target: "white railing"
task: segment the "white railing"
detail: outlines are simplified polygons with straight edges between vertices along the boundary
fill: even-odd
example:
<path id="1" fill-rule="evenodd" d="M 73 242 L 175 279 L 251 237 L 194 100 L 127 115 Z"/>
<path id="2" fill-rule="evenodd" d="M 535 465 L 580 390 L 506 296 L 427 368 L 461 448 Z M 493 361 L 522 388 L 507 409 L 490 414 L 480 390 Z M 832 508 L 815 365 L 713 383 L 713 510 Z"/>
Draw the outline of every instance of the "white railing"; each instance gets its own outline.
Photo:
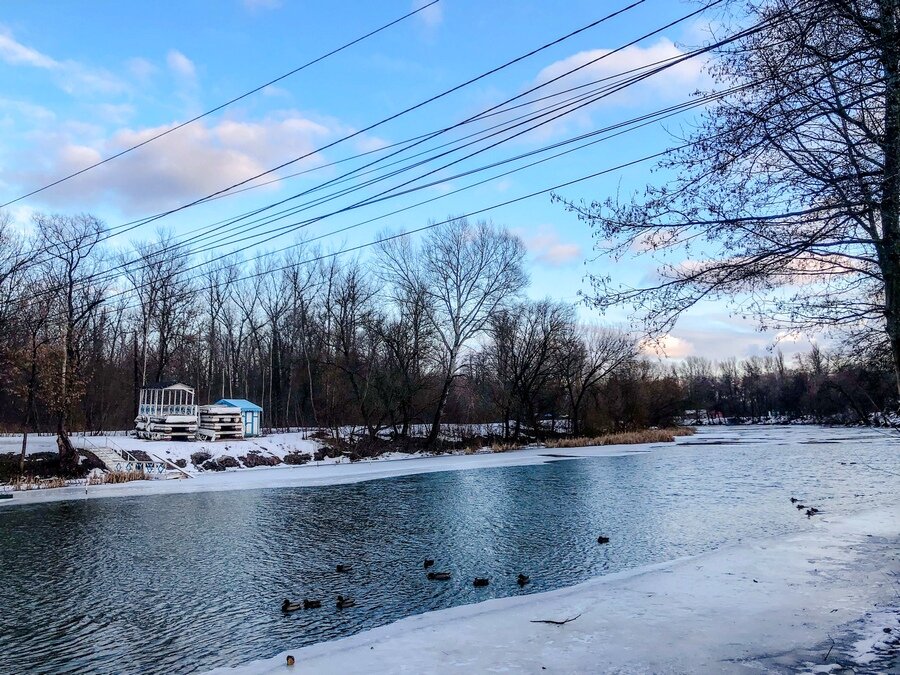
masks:
<path id="1" fill-rule="evenodd" d="M 179 416 L 197 417 L 198 413 L 198 406 L 185 404 L 166 404 L 162 405 L 156 404 L 141 404 L 139 407 L 138 415 L 142 417 L 156 417 Z"/>

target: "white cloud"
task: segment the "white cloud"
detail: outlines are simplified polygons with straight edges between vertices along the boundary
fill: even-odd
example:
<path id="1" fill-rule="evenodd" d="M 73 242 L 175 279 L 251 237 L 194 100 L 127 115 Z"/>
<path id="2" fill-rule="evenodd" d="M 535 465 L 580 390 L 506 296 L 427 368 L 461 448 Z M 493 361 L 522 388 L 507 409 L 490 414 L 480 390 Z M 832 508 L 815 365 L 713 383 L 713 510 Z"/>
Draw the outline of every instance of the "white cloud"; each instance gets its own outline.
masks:
<path id="1" fill-rule="evenodd" d="M 443 11 L 440 3 L 436 3 L 428 7 L 416 15 L 423 24 L 429 28 L 435 28 L 443 22 Z M 412 5 L 413 10 L 418 9 L 428 4 L 431 0 L 413 0 Z"/>
<path id="2" fill-rule="evenodd" d="M 130 104 L 120 104 L 100 103 L 91 107 L 96 111 L 98 119 L 117 125 L 122 125 L 132 118 L 136 112 L 134 107 Z"/>
<path id="3" fill-rule="evenodd" d="M 0 98 L 0 110 L 5 110 L 12 111 L 32 121 L 43 121 L 45 122 L 54 120 L 56 116 L 54 112 L 42 106 L 25 101 L 12 99 Z"/>
<path id="4" fill-rule="evenodd" d="M 515 232 L 521 236 L 528 250 L 532 254 L 534 262 L 552 267 L 559 267 L 569 265 L 583 257 L 582 249 L 578 244 L 562 241 L 558 233 L 552 225 L 543 225 L 538 228 L 536 233 L 528 233 L 519 229 Z"/>
<path id="5" fill-rule="evenodd" d="M 167 64 L 169 68 L 175 75 L 184 80 L 192 81 L 196 76 L 196 69 L 194 64 L 191 60 L 178 50 L 172 49 L 167 53 Z"/>
<path id="6" fill-rule="evenodd" d="M 277 98 L 280 97 L 288 98 L 292 95 L 288 90 L 274 85 L 268 85 L 263 88 L 261 92 L 264 96 Z"/>
<path id="7" fill-rule="evenodd" d="M 257 122 L 246 122 L 227 120 L 210 125 L 198 122 L 182 128 L 112 162 L 101 166 L 46 193 L 44 199 L 53 206 L 75 206 L 89 209 L 95 204 L 110 202 L 130 213 L 158 211 L 189 201 L 245 180 L 287 160 L 311 152 L 335 132 L 330 128 L 290 111 Z M 0 177 L 23 188 L 48 182 L 62 175 L 71 173 L 166 130 L 169 126 L 139 129 L 121 129 L 106 140 L 93 144 L 61 139 L 58 133 L 43 139 L 46 152 L 32 148 L 29 155 L 49 157 L 42 168 L 28 173 L 3 171 Z M 291 172 L 323 162 L 319 156 L 315 155 L 290 167 Z M 259 180 L 272 180 L 271 175 Z"/>
<path id="8" fill-rule="evenodd" d="M 751 319 L 743 318 L 716 311 L 714 303 L 707 303 L 702 307 L 695 308 L 680 318 L 675 328 L 660 341 L 660 350 L 648 342 L 644 347 L 644 353 L 657 355 L 662 358 L 677 359 L 695 355 L 715 360 L 720 360 L 732 357 L 743 358 L 772 355 L 777 348 L 788 359 L 797 354 L 808 352 L 811 346 L 810 336 L 785 331 L 763 330 Z"/>
<path id="9" fill-rule="evenodd" d="M 70 94 L 94 93 L 99 92 L 106 93 L 119 92 L 126 88 L 123 82 L 107 71 L 103 69 L 89 67 L 72 60 L 61 61 L 17 41 L 9 31 L 0 26 L 0 59 L 11 65 L 32 67 L 47 71 L 55 75 L 59 87 Z"/>
<path id="10" fill-rule="evenodd" d="M 598 49 L 583 51 L 552 63 L 541 70 L 535 79 L 535 84 L 547 84 L 541 91 L 543 96 L 585 85 L 589 85 L 563 95 L 558 100 L 589 92 L 598 87 L 615 86 L 617 82 L 622 83 L 636 73 L 621 74 L 665 59 L 676 58 L 684 54 L 670 39 L 662 38 L 648 47 L 632 46 L 615 53 L 608 49 Z M 705 59 L 698 57 L 675 65 L 640 82 L 631 85 L 583 107 L 576 109 L 528 134 L 530 140 L 540 140 L 565 132 L 570 128 L 594 128 L 592 114 L 602 109 L 648 105 L 657 106 L 660 101 L 684 101 L 693 92 L 706 86 L 709 81 L 704 69 Z M 586 102 L 582 100 L 574 104 L 580 105 Z M 568 75 L 564 74 L 581 67 Z"/>
<path id="11" fill-rule="evenodd" d="M 0 32 L 0 57 L 6 62 L 12 65 L 26 65 L 39 68 L 48 69 L 58 68 L 61 64 L 52 58 L 38 51 L 28 47 L 16 41 L 9 32 Z"/>
<path id="12" fill-rule="evenodd" d="M 126 67 L 133 77 L 142 82 L 146 81 L 158 71 L 157 66 L 147 59 L 142 57 L 136 57 L 129 59 L 126 63 Z"/>
<path id="13" fill-rule="evenodd" d="M 512 180 L 508 178 L 502 178 L 494 183 L 494 187 L 498 192 L 503 193 L 507 192 L 515 184 Z"/>
<path id="14" fill-rule="evenodd" d="M 659 356 L 663 358 L 678 359 L 682 359 L 695 353 L 694 345 L 689 341 L 670 334 L 666 334 L 655 339 L 643 341 L 640 345 L 640 350 L 642 354 Z"/>
<path id="15" fill-rule="evenodd" d="M 379 150 L 391 144 L 386 140 L 377 136 L 371 136 L 363 134 L 355 139 L 355 146 L 359 152 L 370 152 Z"/>
<path id="16" fill-rule="evenodd" d="M 583 51 L 549 65 L 540 71 L 536 79 L 540 83 L 549 81 L 575 68 L 581 68 L 570 75 L 564 76 L 555 87 L 561 89 L 617 75 L 622 72 L 644 67 L 662 60 L 676 58 L 684 54 L 673 42 L 666 38 L 662 38 L 649 47 L 632 46 L 615 53 L 608 49 L 599 49 Z M 662 95 L 684 97 L 706 82 L 703 68 L 705 62 L 701 56 L 674 65 L 617 95 L 617 102 L 627 101 L 632 102 L 641 97 Z"/>

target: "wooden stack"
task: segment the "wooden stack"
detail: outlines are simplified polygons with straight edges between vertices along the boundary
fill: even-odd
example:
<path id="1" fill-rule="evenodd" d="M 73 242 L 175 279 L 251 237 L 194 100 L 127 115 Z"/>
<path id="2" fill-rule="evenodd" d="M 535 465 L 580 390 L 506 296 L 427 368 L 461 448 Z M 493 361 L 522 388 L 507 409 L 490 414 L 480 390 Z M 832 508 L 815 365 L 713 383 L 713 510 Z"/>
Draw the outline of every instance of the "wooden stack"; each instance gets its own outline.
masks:
<path id="1" fill-rule="evenodd" d="M 197 438 L 201 440 L 214 441 L 220 439 L 244 439 L 244 432 L 242 414 L 240 409 L 229 406 L 219 405 L 208 405 L 199 407 L 199 427 L 197 431 Z"/>
<path id="2" fill-rule="evenodd" d="M 136 420 L 136 437 L 150 440 L 194 440 L 197 430 L 197 424 L 195 419 L 185 419 L 180 416 L 170 416 L 166 417 L 152 417 Z"/>

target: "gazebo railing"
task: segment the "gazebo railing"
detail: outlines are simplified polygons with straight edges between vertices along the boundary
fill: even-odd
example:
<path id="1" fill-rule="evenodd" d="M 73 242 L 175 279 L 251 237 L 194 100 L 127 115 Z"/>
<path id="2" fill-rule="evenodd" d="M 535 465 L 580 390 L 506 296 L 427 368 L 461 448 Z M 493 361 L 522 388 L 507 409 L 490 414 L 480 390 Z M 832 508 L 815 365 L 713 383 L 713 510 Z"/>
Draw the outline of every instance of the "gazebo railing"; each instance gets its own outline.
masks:
<path id="1" fill-rule="evenodd" d="M 144 403 L 139 406 L 138 416 L 149 417 L 182 416 L 197 417 L 198 413 L 198 406 L 190 404 L 162 404 Z"/>

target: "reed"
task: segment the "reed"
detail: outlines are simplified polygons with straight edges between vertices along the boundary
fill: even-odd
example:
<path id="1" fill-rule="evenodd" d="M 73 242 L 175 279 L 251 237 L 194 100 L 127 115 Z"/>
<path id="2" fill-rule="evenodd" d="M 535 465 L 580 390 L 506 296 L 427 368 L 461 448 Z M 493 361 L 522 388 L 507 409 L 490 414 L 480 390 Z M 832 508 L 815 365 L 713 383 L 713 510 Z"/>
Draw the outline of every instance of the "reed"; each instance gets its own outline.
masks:
<path id="1" fill-rule="evenodd" d="M 516 450 L 519 450 L 525 447 L 525 445 L 516 443 L 508 442 L 499 442 L 491 445 L 491 451 L 494 453 L 503 453 Z"/>
<path id="2" fill-rule="evenodd" d="M 100 479 L 99 483 L 106 484 L 116 484 L 147 479 L 144 473 L 140 471 L 112 471 L 100 476 L 96 477 Z M 91 482 L 91 484 L 99 484 L 97 483 Z"/>
<path id="3" fill-rule="evenodd" d="M 64 487 L 68 484 L 64 478 L 44 478 L 24 477 L 14 481 L 11 485 L 13 491 L 26 491 L 40 489 Z"/>
<path id="4" fill-rule="evenodd" d="M 555 449 L 594 446 L 619 445 L 666 442 L 673 442 L 676 437 L 680 437 L 693 435 L 696 431 L 693 427 L 672 427 L 657 429 L 649 429 L 637 431 L 606 434 L 594 437 L 561 438 L 545 442 L 545 447 Z"/>

